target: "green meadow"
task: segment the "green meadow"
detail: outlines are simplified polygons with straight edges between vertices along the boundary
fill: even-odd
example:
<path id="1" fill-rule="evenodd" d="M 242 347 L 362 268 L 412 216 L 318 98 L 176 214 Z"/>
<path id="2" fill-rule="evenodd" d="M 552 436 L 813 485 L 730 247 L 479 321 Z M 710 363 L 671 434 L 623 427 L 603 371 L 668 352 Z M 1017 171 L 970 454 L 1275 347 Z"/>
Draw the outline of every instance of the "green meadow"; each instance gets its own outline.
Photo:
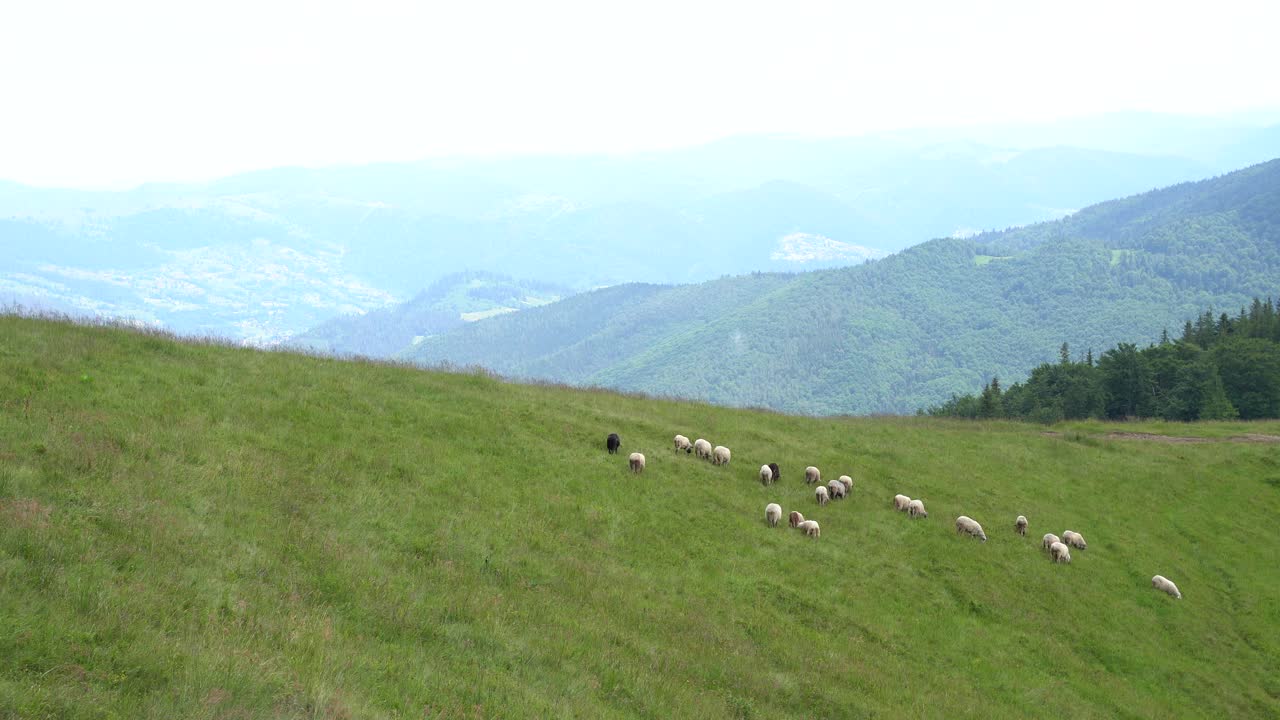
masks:
<path id="1" fill-rule="evenodd" d="M 1093 422 L 1054 427 L 914 418 L 809 418 L 562 387 L 508 384 L 479 373 L 449 373 L 187 342 L 154 333 L 0 316 L 0 718 L 519 718 L 1278 717 L 1280 706 L 1280 448 L 1280 423 L 1110 425 Z M 855 478 L 851 498 L 818 509 L 801 477 L 809 464 Z M 676 432 L 731 447 L 734 461 L 724 469 L 671 450 Z M 821 522 L 821 539 L 764 525 L 763 509 L 771 501 Z M 1049 563 L 1040 536 L 1076 529 L 1090 542 L 1067 566 Z M 890 508 L 895 492 L 924 500 L 931 516 L 914 521 Z M 952 521 L 962 513 L 984 524 L 987 543 L 956 535 Z M 756 472 L 764 462 L 780 463 L 782 481 L 763 488 Z M 1149 587 L 1157 572 L 1178 583 L 1179 601 Z M 603 439 L 612 430 L 622 435 L 622 455 L 606 455 Z M 627 471 L 627 452 L 648 456 L 642 476 Z M 1198 437 L 1202 442 L 1168 442 L 1113 433 Z M 1027 538 L 1012 532 L 1018 513 L 1031 521 Z"/>

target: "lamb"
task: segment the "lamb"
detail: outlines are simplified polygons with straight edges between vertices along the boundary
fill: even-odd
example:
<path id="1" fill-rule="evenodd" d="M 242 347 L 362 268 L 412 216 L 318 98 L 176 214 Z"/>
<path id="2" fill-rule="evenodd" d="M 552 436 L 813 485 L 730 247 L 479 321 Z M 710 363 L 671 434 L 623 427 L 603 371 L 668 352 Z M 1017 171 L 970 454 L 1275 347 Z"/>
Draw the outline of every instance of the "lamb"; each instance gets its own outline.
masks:
<path id="1" fill-rule="evenodd" d="M 1071 563 L 1071 557 L 1069 549 L 1067 545 L 1061 542 L 1055 542 L 1050 547 L 1050 555 L 1053 562 L 1058 563 Z"/>
<path id="2" fill-rule="evenodd" d="M 1042 546 L 1045 550 L 1051 548 L 1052 544 L 1061 542 L 1060 537 L 1052 533 L 1048 533 L 1043 536 L 1042 542 Z"/>
<path id="3" fill-rule="evenodd" d="M 642 473 L 645 467 L 645 456 L 638 452 L 634 452 L 629 457 L 629 462 L 630 470 L 634 473 Z"/>
<path id="4" fill-rule="evenodd" d="M 610 433 L 607 437 L 606 444 L 607 450 L 609 454 L 615 454 L 620 446 L 620 436 L 616 433 Z"/>
<path id="5" fill-rule="evenodd" d="M 762 484 L 767 486 L 773 482 L 773 476 L 771 468 L 767 465 L 762 465 L 759 472 L 759 477 Z"/>
<path id="6" fill-rule="evenodd" d="M 910 517 L 915 518 L 920 517 L 927 518 L 928 514 L 921 499 L 912 499 L 908 505 L 908 513 Z"/>
<path id="7" fill-rule="evenodd" d="M 1180 591 L 1174 583 L 1161 575 L 1155 575 L 1152 579 L 1152 584 L 1153 588 L 1160 590 L 1178 599 L 1182 598 Z"/>
<path id="8" fill-rule="evenodd" d="M 780 471 L 777 463 L 769 463 L 768 466 L 772 473 L 772 477 L 774 482 L 780 481 Z"/>
<path id="9" fill-rule="evenodd" d="M 895 510 L 900 511 L 908 511 L 911 499 L 903 494 L 899 494 L 894 496 L 893 502 Z"/>
<path id="10" fill-rule="evenodd" d="M 968 534 L 972 536 L 980 538 L 985 543 L 987 538 L 980 524 L 966 516 L 959 516 L 956 520 L 955 524 L 957 533 L 962 534 Z"/>
<path id="11" fill-rule="evenodd" d="M 806 536 L 815 537 L 815 538 L 820 537 L 820 525 L 815 521 L 811 520 L 807 520 L 799 524 L 798 529 L 802 531 Z"/>
<path id="12" fill-rule="evenodd" d="M 811 484 L 817 482 L 821 482 L 821 477 L 819 469 L 813 466 L 810 466 L 805 469 L 805 480 L 806 484 Z"/>
<path id="13" fill-rule="evenodd" d="M 765 509 L 765 516 L 767 524 L 771 527 L 776 527 L 778 524 L 782 515 L 782 508 L 777 503 L 769 503 Z"/>
<path id="14" fill-rule="evenodd" d="M 817 502 L 820 506 L 828 503 L 830 498 L 828 488 L 824 486 L 818 486 L 815 491 L 815 497 Z"/>
<path id="15" fill-rule="evenodd" d="M 674 436 L 674 449 L 677 453 L 683 449 L 687 454 L 692 452 L 692 445 L 687 437 L 679 434 Z"/>
<path id="16" fill-rule="evenodd" d="M 726 466 L 730 463 L 731 453 L 727 447 L 722 446 L 718 446 L 714 448 L 712 461 L 714 465 L 722 465 Z"/>
<path id="17" fill-rule="evenodd" d="M 1069 546 L 1082 550 L 1087 549 L 1087 544 L 1082 535 L 1071 530 L 1067 530 L 1063 532 L 1061 541 Z"/>
<path id="18" fill-rule="evenodd" d="M 710 459 L 712 454 L 712 446 L 710 442 L 700 438 L 694 442 L 693 447 L 694 454 L 700 459 Z"/>
<path id="19" fill-rule="evenodd" d="M 797 511 L 792 511 L 789 515 L 789 525 L 794 528 L 799 526 L 801 523 L 805 522 L 805 519 L 801 513 Z"/>
<path id="20" fill-rule="evenodd" d="M 832 499 L 845 499 L 847 492 L 846 486 L 837 480 L 833 480 L 828 483 L 827 486 L 829 493 Z"/>
<path id="21" fill-rule="evenodd" d="M 1015 531 L 1020 535 L 1026 536 L 1028 525 L 1027 520 L 1025 516 L 1020 515 L 1016 517 L 1015 526 Z"/>
<path id="22" fill-rule="evenodd" d="M 847 475 L 841 475 L 837 480 L 844 485 L 847 491 L 851 491 L 853 483 L 852 478 Z"/>

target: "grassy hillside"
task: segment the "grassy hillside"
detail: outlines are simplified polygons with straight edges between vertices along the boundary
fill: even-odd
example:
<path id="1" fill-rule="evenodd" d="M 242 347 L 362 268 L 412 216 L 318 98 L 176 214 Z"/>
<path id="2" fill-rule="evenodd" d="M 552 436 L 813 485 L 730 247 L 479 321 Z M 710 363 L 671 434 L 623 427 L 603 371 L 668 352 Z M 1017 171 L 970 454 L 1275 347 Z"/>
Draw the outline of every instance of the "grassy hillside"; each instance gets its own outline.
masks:
<path id="1" fill-rule="evenodd" d="M 1050 437 L 1036 427 L 907 419 L 821 420 L 567 389 L 503 384 L 489 378 L 174 342 L 152 335 L 3 316 L 0 332 L 0 718 L 927 717 L 1274 717 L 1280 710 L 1280 571 L 1273 559 L 1280 548 L 1280 473 L 1274 444 L 1225 441 L 1181 444 L 1106 439 L 1107 425 L 1071 426 Z M 852 498 L 818 510 L 799 477 L 809 463 L 856 478 Z M 720 469 L 668 450 L 676 431 L 732 447 L 734 464 Z M 1037 545 L 1042 532 L 1082 531 L 1091 545 L 1068 566 L 1051 566 Z M 771 500 L 821 521 L 821 539 L 763 526 L 762 510 Z M 601 446 L 609 430 L 649 457 L 646 473 L 636 478 Z M 1280 432 L 1272 425 L 1175 426 L 1173 432 L 1218 438 Z M 932 516 L 912 522 L 887 507 L 895 491 L 925 499 Z M 956 537 L 950 521 L 963 512 L 985 524 L 990 542 Z M 1148 587 L 1157 572 L 1179 583 L 1185 599 L 1176 601 Z M 783 481 L 764 489 L 754 475 L 767 460 L 781 463 Z M 1019 512 L 1030 517 L 1032 536 L 1020 539 L 1009 528 Z"/>
<path id="2" fill-rule="evenodd" d="M 1068 219 L 968 240 L 940 239 L 861 266 L 784 276 L 756 275 L 650 290 L 633 299 L 626 288 L 616 288 L 453 331 L 406 350 L 402 356 L 426 363 L 478 364 L 509 376 L 564 381 L 814 414 L 908 412 L 943 402 L 953 394 L 975 392 L 992 377 L 1023 377 L 1034 366 L 1054 358 L 1064 340 L 1081 353 L 1128 342 L 1145 343 L 1211 307 L 1235 311 L 1255 297 L 1271 296 L 1280 285 L 1280 159 L 1225 176 L 1098 205 Z"/>

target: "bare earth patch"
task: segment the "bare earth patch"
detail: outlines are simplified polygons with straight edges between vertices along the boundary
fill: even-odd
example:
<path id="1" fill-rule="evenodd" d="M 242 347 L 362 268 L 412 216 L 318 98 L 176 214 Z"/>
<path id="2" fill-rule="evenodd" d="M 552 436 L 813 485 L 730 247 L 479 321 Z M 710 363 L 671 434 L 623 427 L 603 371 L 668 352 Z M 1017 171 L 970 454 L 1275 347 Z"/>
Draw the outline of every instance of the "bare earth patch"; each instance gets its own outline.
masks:
<path id="1" fill-rule="evenodd" d="M 38 500 L 26 498 L 19 498 L 10 500 L 0 499 L 0 518 L 16 527 L 44 527 L 48 525 L 48 520 L 52 507 L 41 504 Z"/>
<path id="2" fill-rule="evenodd" d="M 1110 432 L 1103 436 L 1106 439 L 1132 440 L 1173 444 L 1193 444 L 1223 442 L 1252 443 L 1280 443 L 1280 436 L 1252 433 L 1226 438 L 1213 438 L 1159 435 L 1150 433 L 1130 432 Z M 1063 433 L 1054 431 L 1043 431 L 1041 435 L 1051 437 L 1062 437 Z"/>

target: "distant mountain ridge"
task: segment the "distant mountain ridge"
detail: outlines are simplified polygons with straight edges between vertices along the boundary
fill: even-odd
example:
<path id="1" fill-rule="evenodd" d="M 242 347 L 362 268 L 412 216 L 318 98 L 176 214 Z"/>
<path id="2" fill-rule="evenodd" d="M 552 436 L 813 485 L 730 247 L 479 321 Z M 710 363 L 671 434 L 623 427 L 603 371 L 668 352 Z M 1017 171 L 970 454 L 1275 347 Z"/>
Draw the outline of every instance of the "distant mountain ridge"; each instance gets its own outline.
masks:
<path id="1" fill-rule="evenodd" d="M 1015 378 L 1052 356 L 1064 340 L 1079 351 L 1152 338 L 1207 306 L 1238 308 L 1253 296 L 1267 296 L 1280 282 L 1280 159 L 1214 178 L 1094 205 L 1063 220 L 964 239 L 937 239 L 863 266 L 788 275 L 755 274 L 675 287 L 629 285 L 588 293 L 514 316 L 495 318 L 436 337 L 401 354 L 422 363 L 477 364 L 514 377 L 555 380 L 807 413 L 909 412 L 982 387 L 992 373 Z"/>

